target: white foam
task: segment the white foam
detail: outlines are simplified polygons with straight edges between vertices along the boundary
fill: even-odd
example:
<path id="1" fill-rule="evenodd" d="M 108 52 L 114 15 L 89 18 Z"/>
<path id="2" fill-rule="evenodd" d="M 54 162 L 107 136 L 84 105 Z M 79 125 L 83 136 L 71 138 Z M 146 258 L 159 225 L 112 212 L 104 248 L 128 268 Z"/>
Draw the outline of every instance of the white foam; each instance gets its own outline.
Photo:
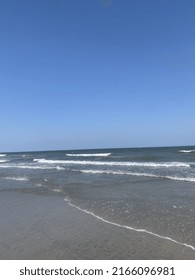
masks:
<path id="1" fill-rule="evenodd" d="M 65 170 L 65 168 L 58 166 L 55 168 L 58 170 Z"/>
<path id="2" fill-rule="evenodd" d="M 82 161 L 76 160 L 78 161 L 70 160 L 55 160 L 37 159 L 32 160 L 40 163 L 57 164 L 71 164 L 90 165 L 95 165 L 114 166 L 135 166 L 152 167 L 156 168 L 161 167 L 190 167 L 190 164 L 185 163 L 181 162 L 119 162 L 101 161 Z"/>
<path id="3" fill-rule="evenodd" d="M 130 172 L 119 171 L 105 170 L 71 170 L 74 171 L 78 171 L 83 173 L 100 174 L 105 174 L 122 175 L 138 176 L 140 177 L 144 176 L 145 177 L 149 177 L 160 178 L 174 180 L 184 181 L 191 182 L 195 182 L 195 178 L 185 177 L 168 176 L 164 176 L 153 174 L 148 173 Z"/>
<path id="4" fill-rule="evenodd" d="M 0 157 L 2 157 L 6 156 L 6 154 L 0 154 Z"/>
<path id="5" fill-rule="evenodd" d="M 62 192 L 62 190 L 58 189 L 52 189 L 52 191 L 57 192 Z"/>
<path id="6" fill-rule="evenodd" d="M 97 153 L 93 154 L 66 154 L 66 156 L 77 157 L 97 157 L 95 156 L 100 157 L 106 157 L 111 155 L 111 153 Z"/>
<path id="7" fill-rule="evenodd" d="M 191 182 L 195 182 L 195 178 L 191 177 L 184 177 L 170 176 L 165 176 L 163 177 L 169 179 L 173 180 L 184 181 Z"/>
<path id="8" fill-rule="evenodd" d="M 8 161 L 7 160 L 0 160 L 0 163 L 4 163 Z"/>
<path id="9" fill-rule="evenodd" d="M 0 165 L 0 168 L 11 168 L 26 169 L 41 170 L 49 170 L 53 169 L 60 170 L 64 170 L 64 168 L 57 166 L 58 167 L 43 166 L 39 166 L 23 165 Z"/>
<path id="10" fill-rule="evenodd" d="M 139 176 L 155 177 L 160 177 L 158 176 L 153 174 L 132 172 L 117 171 L 107 170 L 72 170 L 74 171 L 78 171 L 84 173 L 99 174 L 107 174 L 120 175 L 124 175 Z"/>
<path id="11" fill-rule="evenodd" d="M 188 153 L 195 152 L 195 150 L 179 150 L 179 152 L 186 153 Z"/>
<path id="12" fill-rule="evenodd" d="M 125 228 L 125 229 L 134 231 L 148 234 L 159 238 L 162 239 L 170 241 L 182 246 L 186 247 L 195 251 L 195 247 L 189 244 L 180 242 L 171 238 L 171 237 L 166 236 L 162 236 L 155 233 L 147 230 L 145 229 L 139 229 L 128 226 L 115 223 L 107 220 L 99 216 L 94 214 L 94 213 L 85 209 L 83 209 L 71 203 L 69 199 L 67 198 L 63 199 L 71 206 L 75 208 L 100 220 L 104 222 L 121 228 Z"/>
<path id="13" fill-rule="evenodd" d="M 5 179 L 19 181 L 29 181 L 29 179 L 25 177 L 5 177 Z"/>

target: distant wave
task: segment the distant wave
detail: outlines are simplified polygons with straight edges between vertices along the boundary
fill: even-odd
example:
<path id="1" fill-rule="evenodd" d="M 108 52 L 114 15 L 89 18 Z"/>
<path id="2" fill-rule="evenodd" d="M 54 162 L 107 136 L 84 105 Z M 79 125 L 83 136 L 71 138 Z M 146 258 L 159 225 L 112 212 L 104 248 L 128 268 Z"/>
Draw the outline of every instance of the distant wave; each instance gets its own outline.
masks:
<path id="1" fill-rule="evenodd" d="M 195 152 L 195 150 L 179 150 L 179 152 L 186 153 L 188 153 Z"/>
<path id="2" fill-rule="evenodd" d="M 4 163 L 8 161 L 7 160 L 0 160 L 0 163 Z"/>
<path id="3" fill-rule="evenodd" d="M 19 181 L 28 181 L 28 178 L 24 177 L 5 177 L 5 179 Z"/>
<path id="4" fill-rule="evenodd" d="M 82 173 L 97 174 L 106 174 L 121 175 L 125 175 L 136 176 L 143 177 L 141 176 L 147 177 L 160 178 L 174 180 L 180 181 L 195 182 L 195 178 L 185 177 L 169 176 L 165 176 L 153 174 L 148 173 L 130 172 L 119 171 L 105 170 L 71 170 L 73 171 L 77 171 Z"/>
<path id="5" fill-rule="evenodd" d="M 0 154 L 0 157 L 2 157 L 6 156 L 6 154 Z"/>
<path id="6" fill-rule="evenodd" d="M 83 161 L 65 160 L 55 160 L 37 159 L 32 160 L 40 163 L 57 164 L 72 164 L 91 165 L 95 165 L 114 166 L 134 166 L 153 167 L 190 167 L 190 164 L 179 162 L 163 162 L 159 163 L 155 162 L 121 162 L 95 161 Z"/>
<path id="7" fill-rule="evenodd" d="M 97 157 L 95 156 L 100 157 L 106 157 L 112 154 L 110 153 L 97 153 L 93 154 L 66 154 L 66 156 L 69 156 L 74 157 L 72 156 L 77 157 Z"/>

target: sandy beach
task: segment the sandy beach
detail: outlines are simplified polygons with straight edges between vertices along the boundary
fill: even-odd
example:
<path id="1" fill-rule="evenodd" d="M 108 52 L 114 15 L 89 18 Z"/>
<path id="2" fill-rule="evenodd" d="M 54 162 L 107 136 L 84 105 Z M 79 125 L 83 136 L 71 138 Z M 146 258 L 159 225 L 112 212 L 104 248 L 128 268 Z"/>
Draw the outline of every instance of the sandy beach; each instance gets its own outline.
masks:
<path id="1" fill-rule="evenodd" d="M 36 189 L 32 190 L 2 190 L 0 194 L 0 259 L 9 260 L 16 259 L 37 260 L 41 259 L 50 260 L 56 260 L 63 259 L 67 260 L 86 259 L 186 259 L 195 259 L 195 252 L 189 248 L 179 245 L 167 240 L 163 240 L 145 233 L 140 233 L 105 223 L 88 214 L 81 211 L 69 205 L 64 199 L 63 194 L 52 192 L 42 188 Z"/>

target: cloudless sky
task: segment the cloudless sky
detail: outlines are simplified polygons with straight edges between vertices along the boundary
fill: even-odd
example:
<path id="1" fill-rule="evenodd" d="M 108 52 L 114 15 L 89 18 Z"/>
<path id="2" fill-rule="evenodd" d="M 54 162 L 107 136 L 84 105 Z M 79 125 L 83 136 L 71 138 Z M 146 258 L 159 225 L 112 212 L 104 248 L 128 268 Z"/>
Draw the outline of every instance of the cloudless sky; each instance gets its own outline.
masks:
<path id="1" fill-rule="evenodd" d="M 63 0 L 0 0 L 0 151 L 7 151 L 69 149 L 120 147 L 158 146 L 195 145 L 195 0 L 186 0 Z"/>

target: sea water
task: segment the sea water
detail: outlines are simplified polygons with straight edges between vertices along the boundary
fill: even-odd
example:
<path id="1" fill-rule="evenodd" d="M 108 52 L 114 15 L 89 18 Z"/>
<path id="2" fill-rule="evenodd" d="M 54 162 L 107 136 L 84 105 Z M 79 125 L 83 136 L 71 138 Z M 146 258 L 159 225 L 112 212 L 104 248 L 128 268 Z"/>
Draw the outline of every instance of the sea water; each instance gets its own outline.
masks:
<path id="1" fill-rule="evenodd" d="M 26 189 L 35 191 L 42 188 L 50 191 L 54 193 L 58 193 L 73 207 L 105 222 L 131 230 L 153 235 L 188 247 L 195 251 L 195 147 L 186 147 L 134 148 L 112 149 L 75 150 L 32 152 L 10 153 L 0 153 L 0 190 L 16 190 Z"/>

